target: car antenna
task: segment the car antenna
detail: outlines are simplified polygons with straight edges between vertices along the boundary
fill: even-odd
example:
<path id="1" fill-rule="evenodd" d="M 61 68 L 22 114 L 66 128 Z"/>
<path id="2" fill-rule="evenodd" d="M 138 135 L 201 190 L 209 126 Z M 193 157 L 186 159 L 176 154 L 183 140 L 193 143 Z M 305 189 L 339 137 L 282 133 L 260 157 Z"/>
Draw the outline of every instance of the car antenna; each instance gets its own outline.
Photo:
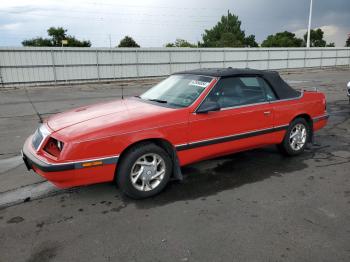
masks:
<path id="1" fill-rule="evenodd" d="M 122 88 L 122 101 L 124 98 L 123 92 L 124 90 L 123 84 L 121 88 Z"/>

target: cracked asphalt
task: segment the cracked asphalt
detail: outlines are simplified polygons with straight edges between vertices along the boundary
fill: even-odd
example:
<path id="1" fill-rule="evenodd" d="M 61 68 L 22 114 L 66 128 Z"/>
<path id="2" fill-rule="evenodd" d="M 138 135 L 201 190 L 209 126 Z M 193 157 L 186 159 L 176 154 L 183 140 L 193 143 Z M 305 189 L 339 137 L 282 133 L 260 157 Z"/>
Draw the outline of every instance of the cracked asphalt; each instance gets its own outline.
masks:
<path id="1" fill-rule="evenodd" d="M 61 191 L 38 191 L 35 199 L 24 198 L 10 206 L 0 208 L 0 261 L 204 261 L 350 261 L 350 105 L 345 93 L 345 87 L 350 78 L 350 69 L 336 69 L 297 71 L 281 75 L 297 88 L 317 88 L 326 93 L 330 117 L 328 126 L 316 134 L 315 144 L 309 147 L 303 155 L 290 158 L 281 156 L 274 147 L 263 148 L 202 162 L 183 168 L 184 182 L 171 182 L 162 194 L 150 199 L 139 201 L 124 198 L 112 183 L 101 184 Z M 120 98 L 122 83 L 125 96 L 136 95 L 147 89 L 155 81 L 136 82 L 53 87 L 22 88 L 0 90 L 0 200 L 24 194 L 28 187 L 35 192 L 39 186 L 46 189 L 46 182 L 32 172 L 27 172 L 20 160 L 19 151 L 25 139 L 38 125 L 37 110 L 43 117 L 80 105 Z"/>

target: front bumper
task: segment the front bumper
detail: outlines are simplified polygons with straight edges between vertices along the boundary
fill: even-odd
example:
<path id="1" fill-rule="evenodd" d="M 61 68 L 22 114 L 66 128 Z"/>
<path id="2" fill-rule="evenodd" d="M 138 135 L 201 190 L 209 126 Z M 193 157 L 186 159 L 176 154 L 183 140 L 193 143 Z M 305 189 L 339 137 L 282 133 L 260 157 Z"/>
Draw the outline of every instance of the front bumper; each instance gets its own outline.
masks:
<path id="1" fill-rule="evenodd" d="M 79 161 L 56 163 L 50 163 L 39 158 L 31 147 L 31 137 L 29 137 L 25 143 L 21 152 L 23 160 L 28 170 L 32 170 L 56 185 L 61 188 L 98 183 L 103 182 L 113 181 L 117 163 L 119 157 L 117 156 L 94 159 L 83 160 Z M 86 167 L 86 163 L 96 162 L 97 160 L 102 165 Z"/>
<path id="2" fill-rule="evenodd" d="M 22 158 L 28 170 L 33 169 L 33 165 L 34 166 L 44 172 L 55 172 L 75 169 L 75 165 L 74 163 L 70 163 L 64 164 L 65 163 L 59 164 L 50 164 L 43 161 L 36 157 L 25 144 L 21 152 L 22 156 Z"/>

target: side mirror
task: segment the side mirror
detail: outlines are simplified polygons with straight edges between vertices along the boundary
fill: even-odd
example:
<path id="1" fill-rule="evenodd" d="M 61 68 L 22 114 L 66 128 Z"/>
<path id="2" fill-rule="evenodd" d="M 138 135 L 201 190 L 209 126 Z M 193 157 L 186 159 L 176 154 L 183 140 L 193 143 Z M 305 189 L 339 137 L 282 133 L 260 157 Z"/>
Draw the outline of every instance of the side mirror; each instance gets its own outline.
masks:
<path id="1" fill-rule="evenodd" d="M 206 101 L 197 109 L 196 113 L 201 114 L 203 114 L 214 111 L 219 111 L 221 109 L 219 104 L 217 102 L 211 101 Z"/>

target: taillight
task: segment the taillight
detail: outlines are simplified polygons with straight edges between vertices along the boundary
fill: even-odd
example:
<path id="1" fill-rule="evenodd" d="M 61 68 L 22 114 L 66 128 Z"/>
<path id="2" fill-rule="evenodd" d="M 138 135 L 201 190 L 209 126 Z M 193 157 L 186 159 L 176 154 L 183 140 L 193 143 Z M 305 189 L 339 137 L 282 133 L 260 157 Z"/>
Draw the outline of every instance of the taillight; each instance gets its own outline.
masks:
<path id="1" fill-rule="evenodd" d="M 62 150 L 64 145 L 63 142 L 57 140 L 51 137 L 50 137 L 44 148 L 44 152 L 45 151 L 50 154 L 56 157 L 58 157 L 60 154 Z"/>

